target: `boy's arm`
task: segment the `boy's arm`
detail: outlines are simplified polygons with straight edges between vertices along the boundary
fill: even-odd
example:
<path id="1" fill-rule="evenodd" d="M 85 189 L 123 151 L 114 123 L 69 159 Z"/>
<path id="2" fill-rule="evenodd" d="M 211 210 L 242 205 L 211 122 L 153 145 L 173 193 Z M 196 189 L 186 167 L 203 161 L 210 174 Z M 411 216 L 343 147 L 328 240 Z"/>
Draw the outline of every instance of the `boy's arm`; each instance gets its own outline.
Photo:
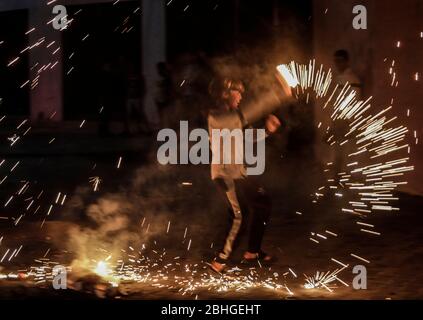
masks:
<path id="1" fill-rule="evenodd" d="M 248 135 L 245 135 L 245 139 L 249 141 L 256 142 L 263 140 L 271 135 L 277 131 L 281 125 L 279 118 L 272 114 L 266 118 L 265 123 L 265 135 L 258 137 L 257 131 L 256 130 L 256 134 L 253 135 L 253 139 L 248 139 Z M 255 129 L 250 126 L 249 128 Z"/>

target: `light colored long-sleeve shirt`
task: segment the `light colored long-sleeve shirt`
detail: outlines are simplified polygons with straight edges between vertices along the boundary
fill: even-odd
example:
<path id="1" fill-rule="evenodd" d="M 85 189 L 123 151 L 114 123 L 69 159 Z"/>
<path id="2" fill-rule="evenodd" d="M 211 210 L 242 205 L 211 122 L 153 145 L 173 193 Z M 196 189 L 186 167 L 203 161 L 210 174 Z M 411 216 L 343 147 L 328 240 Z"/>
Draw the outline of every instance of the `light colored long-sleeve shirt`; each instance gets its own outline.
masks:
<path id="1" fill-rule="evenodd" d="M 213 110 L 209 112 L 208 119 L 208 127 L 211 147 L 212 155 L 220 155 L 220 163 L 211 163 L 211 177 L 213 180 L 219 178 L 240 179 L 246 176 L 246 169 L 243 161 L 240 163 L 236 163 L 235 159 L 243 159 L 243 148 L 238 144 L 244 141 L 238 142 L 234 136 L 231 137 L 231 159 L 230 163 L 223 163 L 223 157 L 224 151 L 222 137 L 214 137 L 220 139 L 220 143 L 216 144 L 212 143 L 212 135 L 213 129 L 218 129 L 220 130 L 227 129 L 233 132 L 233 130 L 238 129 L 242 131 L 245 124 L 242 120 L 238 111 L 236 110 Z"/>

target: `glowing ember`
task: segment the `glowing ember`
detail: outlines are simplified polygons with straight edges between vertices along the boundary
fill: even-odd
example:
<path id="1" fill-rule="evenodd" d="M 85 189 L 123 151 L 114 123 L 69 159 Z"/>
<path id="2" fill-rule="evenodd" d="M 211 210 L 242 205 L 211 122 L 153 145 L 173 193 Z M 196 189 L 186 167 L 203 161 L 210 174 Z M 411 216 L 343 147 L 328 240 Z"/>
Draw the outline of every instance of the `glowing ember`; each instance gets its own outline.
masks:
<path id="1" fill-rule="evenodd" d="M 108 277 L 112 272 L 112 271 L 109 267 L 107 263 L 108 262 L 103 261 L 99 261 L 97 264 L 96 269 L 95 267 L 94 272 L 98 275 L 102 277 Z"/>

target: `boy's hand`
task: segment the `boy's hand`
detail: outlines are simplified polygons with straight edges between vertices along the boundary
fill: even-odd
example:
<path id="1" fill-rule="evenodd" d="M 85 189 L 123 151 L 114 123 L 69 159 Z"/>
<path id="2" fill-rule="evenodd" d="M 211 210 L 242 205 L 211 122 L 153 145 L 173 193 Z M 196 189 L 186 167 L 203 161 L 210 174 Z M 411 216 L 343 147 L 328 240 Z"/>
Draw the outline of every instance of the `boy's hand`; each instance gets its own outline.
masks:
<path id="1" fill-rule="evenodd" d="M 265 123 L 266 129 L 269 133 L 273 133 L 276 132 L 281 125 L 280 121 L 279 120 L 276 116 L 272 115 L 269 115 L 267 118 Z"/>

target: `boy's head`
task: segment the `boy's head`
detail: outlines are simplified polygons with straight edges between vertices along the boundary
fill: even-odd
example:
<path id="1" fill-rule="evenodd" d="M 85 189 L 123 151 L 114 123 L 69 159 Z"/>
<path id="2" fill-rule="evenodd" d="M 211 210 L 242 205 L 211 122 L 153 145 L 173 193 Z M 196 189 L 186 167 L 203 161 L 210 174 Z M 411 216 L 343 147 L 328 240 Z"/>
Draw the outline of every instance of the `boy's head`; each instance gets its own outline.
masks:
<path id="1" fill-rule="evenodd" d="M 222 102 L 227 106 L 232 109 L 237 109 L 239 105 L 242 98 L 242 94 L 243 94 L 245 90 L 244 86 L 241 81 L 237 80 L 231 79 L 226 78 L 217 82 L 213 81 L 210 86 L 210 93 L 218 100 Z"/>

